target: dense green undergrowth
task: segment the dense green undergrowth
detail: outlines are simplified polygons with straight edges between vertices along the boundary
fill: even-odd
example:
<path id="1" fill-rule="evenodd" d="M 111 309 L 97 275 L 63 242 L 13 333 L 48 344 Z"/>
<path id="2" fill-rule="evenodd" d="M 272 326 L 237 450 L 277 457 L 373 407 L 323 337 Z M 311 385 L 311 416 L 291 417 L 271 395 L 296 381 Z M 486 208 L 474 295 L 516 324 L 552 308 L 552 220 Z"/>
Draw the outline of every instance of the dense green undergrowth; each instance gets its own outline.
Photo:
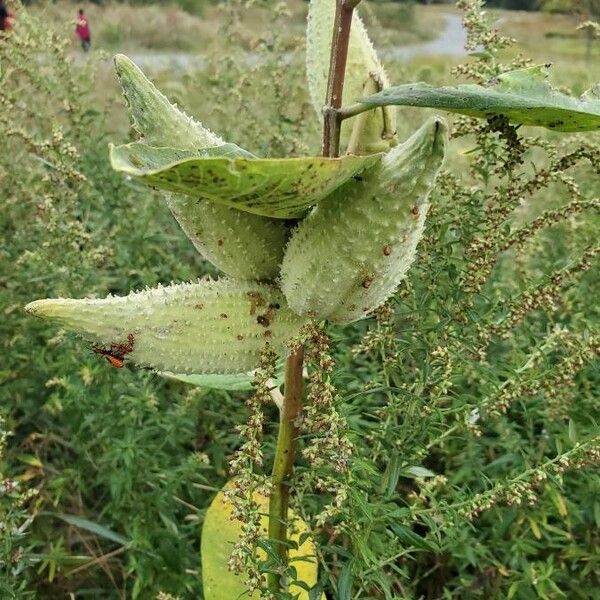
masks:
<path id="1" fill-rule="evenodd" d="M 300 462 L 297 505 L 320 542 L 321 575 L 328 598 L 521 598 L 594 599 L 599 586 L 600 494 L 598 411 L 598 332 L 599 134 L 562 138 L 528 129 L 524 139 L 465 119 L 455 119 L 451 159 L 439 186 L 418 263 L 393 301 L 373 319 L 333 332 L 336 364 L 332 377 L 355 451 L 348 478 L 336 486 L 340 507 L 331 509 L 328 494 L 315 494 L 310 483 L 333 475 L 326 466 Z M 0 98 L 1 102 L 0 183 L 2 241 L 0 245 L 0 328 L 4 361 L 0 368 L 2 429 L 12 434 L 0 459 L 0 596 L 10 598 L 156 598 L 160 591 L 183 598 L 200 598 L 199 529 L 208 503 L 227 478 L 228 458 L 240 443 L 235 428 L 246 420 L 245 395 L 202 390 L 163 380 L 151 372 L 116 369 L 78 341 L 24 317 L 21 306 L 34 297 L 127 291 L 162 282 L 189 280 L 211 272 L 179 230 L 161 199 L 110 171 L 106 142 L 126 119 L 116 83 L 106 84 L 103 66 L 70 62 L 66 41 L 24 11 L 11 37 L 0 40 Z M 207 71 L 176 80 L 163 73 L 166 91 L 214 131 L 262 156 L 302 155 L 319 151 L 319 125 L 308 105 L 299 43 L 285 37 L 286 6 L 274 10 L 264 30 L 276 33 L 258 48 L 263 62 L 250 71 L 243 61 L 243 7 L 232 2 L 223 18 L 223 34 L 231 50 L 227 57 L 214 55 Z M 457 76 L 480 77 L 491 65 L 471 61 L 471 67 L 451 75 L 449 63 L 422 61 L 396 70 L 393 80 L 450 81 Z M 593 73 L 558 73 L 564 85 L 590 87 Z M 399 111 L 401 139 L 424 115 L 410 109 Z M 277 417 L 273 406 L 266 429 L 271 434 Z M 266 465 L 274 451 L 267 441 Z"/>

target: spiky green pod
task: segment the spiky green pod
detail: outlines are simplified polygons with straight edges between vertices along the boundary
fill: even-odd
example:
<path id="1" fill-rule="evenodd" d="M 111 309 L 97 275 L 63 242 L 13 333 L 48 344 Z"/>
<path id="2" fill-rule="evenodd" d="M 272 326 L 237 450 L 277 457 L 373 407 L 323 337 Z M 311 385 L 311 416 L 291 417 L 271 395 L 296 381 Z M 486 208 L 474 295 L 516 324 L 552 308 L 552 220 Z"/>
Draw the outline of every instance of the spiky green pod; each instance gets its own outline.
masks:
<path id="1" fill-rule="evenodd" d="M 225 273 L 236 278 L 267 281 L 275 279 L 278 274 L 289 229 L 281 221 L 236 210 L 228 206 L 179 194 L 165 194 L 167 205 L 183 230 L 199 252 L 208 260 Z M 123 55 L 116 55 L 115 67 L 128 107 L 133 126 L 148 144 L 197 151 L 216 146 L 223 149 L 222 155 L 244 157 L 248 158 L 253 155 L 233 144 L 227 144 L 220 138 L 171 104 L 132 61 Z"/>
<path id="2" fill-rule="evenodd" d="M 286 354 L 286 342 L 297 333 L 305 320 L 290 311 L 282 295 L 274 286 L 223 279 L 216 281 L 207 281 L 159 287 L 121 297 L 110 297 L 103 299 L 49 299 L 32 302 L 25 307 L 26 312 L 55 322 L 67 329 L 80 333 L 98 345 L 95 351 L 118 360 L 131 360 L 140 365 L 179 374 L 236 373 L 253 370 L 259 366 L 261 353 L 267 343 L 279 355 Z"/>
<path id="3" fill-rule="evenodd" d="M 333 27 L 336 4 L 335 0 L 311 0 L 309 7 L 307 33 L 306 67 L 309 91 L 313 106 L 321 118 L 326 96 Z M 370 40 L 363 22 L 355 12 L 352 20 L 343 95 L 343 105 L 352 104 L 360 97 L 389 86 L 389 81 Z M 395 108 L 386 107 L 381 110 L 370 111 L 359 118 L 345 121 L 342 125 L 341 134 L 341 145 L 344 149 L 350 144 L 352 153 L 363 154 L 385 151 L 395 144 Z"/>
<path id="4" fill-rule="evenodd" d="M 208 260 L 229 275 L 241 279 L 261 281 L 271 281 L 277 278 L 282 260 L 288 232 L 287 227 L 279 220 L 269 219 L 222 206 L 210 201 L 177 194 L 165 194 L 167 205 L 185 233 L 200 253 Z"/>
<path id="5" fill-rule="evenodd" d="M 225 144 L 223 140 L 172 104 L 145 76 L 141 70 L 126 55 L 118 54 L 114 58 L 115 69 L 125 98 L 127 102 L 132 125 L 137 132 L 149 145 L 166 146 L 189 150 Z"/>
<path id="6" fill-rule="evenodd" d="M 388 152 L 379 165 L 363 173 L 359 181 L 353 181 L 338 190 L 329 201 L 318 206 L 295 230 L 287 247 L 282 266 L 282 289 L 291 308 L 300 314 L 343 324 L 360 319 L 384 302 L 394 291 L 413 261 L 417 244 L 422 235 L 428 207 L 428 197 L 444 158 L 448 129 L 440 118 L 431 118 L 404 143 Z"/>

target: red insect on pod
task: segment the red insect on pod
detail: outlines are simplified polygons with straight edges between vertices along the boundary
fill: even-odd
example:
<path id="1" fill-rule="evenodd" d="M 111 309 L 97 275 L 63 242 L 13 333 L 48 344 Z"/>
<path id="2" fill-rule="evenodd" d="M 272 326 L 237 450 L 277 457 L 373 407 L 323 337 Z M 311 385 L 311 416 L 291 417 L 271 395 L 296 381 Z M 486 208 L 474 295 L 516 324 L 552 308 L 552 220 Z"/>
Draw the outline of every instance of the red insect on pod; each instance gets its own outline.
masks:
<path id="1" fill-rule="evenodd" d="M 111 343 L 109 350 L 96 346 L 92 346 L 92 351 L 105 357 L 111 365 L 117 368 L 122 368 L 124 365 L 124 357 L 129 353 L 133 351 L 134 345 L 134 336 L 131 332 L 127 338 L 127 343 Z"/>
<path id="2" fill-rule="evenodd" d="M 121 359 L 117 357 L 110 355 L 105 355 L 105 357 L 110 363 L 112 365 L 117 368 L 122 368 L 124 365 L 124 361 Z"/>

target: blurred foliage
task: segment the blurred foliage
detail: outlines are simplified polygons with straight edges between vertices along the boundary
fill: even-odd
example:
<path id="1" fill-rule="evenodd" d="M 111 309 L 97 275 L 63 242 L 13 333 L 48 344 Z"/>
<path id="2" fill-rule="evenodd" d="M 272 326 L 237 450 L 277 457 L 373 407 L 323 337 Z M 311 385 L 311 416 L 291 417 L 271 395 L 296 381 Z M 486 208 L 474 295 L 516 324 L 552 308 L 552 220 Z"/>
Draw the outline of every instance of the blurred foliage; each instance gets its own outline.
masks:
<path id="1" fill-rule="evenodd" d="M 595 599 L 599 585 L 600 489 L 598 422 L 598 254 L 599 220 L 598 134 L 563 137 L 535 130 L 518 131 L 457 118 L 451 157 L 436 195 L 420 259 L 395 299 L 372 320 L 330 331 L 336 365 L 332 378 L 355 450 L 341 506 L 329 511 L 330 495 L 301 486 L 294 506 L 312 526 L 320 545 L 322 583 L 329 598 L 393 599 L 548 598 Z M 194 389 L 143 371 L 117 370 L 77 341 L 24 316 L 21 306 L 35 297 L 119 293 L 162 282 L 187 280 L 211 272 L 179 230 L 160 198 L 113 173 L 108 166 L 107 140 L 126 141 L 124 109 L 107 63 L 72 61 L 64 37 L 23 10 L 16 29 L 0 42 L 0 195 L 3 207 L 0 249 L 0 338 L 4 357 L 0 373 L 0 406 L 12 435 L 0 463 L 0 485 L 18 481 L 18 487 L 0 495 L 0 520 L 10 533 L 2 536 L 0 596 L 10 598 L 112 598 L 201 597 L 198 528 L 215 490 L 227 479 L 227 461 L 240 442 L 234 427 L 245 421 L 244 395 Z M 304 90 L 302 40 L 286 34 L 287 7 L 279 3 L 255 41 L 257 61 L 248 64 L 243 4 L 231 1 L 222 7 L 223 28 L 205 72 L 157 77 L 168 95 L 225 138 L 264 156 L 299 155 L 318 152 L 320 129 Z M 395 68 L 394 81 L 449 81 L 448 62 L 430 61 Z M 506 67 L 494 52 L 453 73 L 478 80 Z M 299 482 L 331 477 L 329 469 L 300 461 Z M 401 111 L 401 139 L 425 117 L 420 110 Z M 590 87 L 589 72 L 573 69 L 561 83 L 582 89 Z M 265 464 L 271 464 L 275 408 L 267 415 Z M 494 48 L 495 38 L 474 40 Z M 475 26 L 480 18 L 476 8 L 469 14 Z"/>
<path id="2" fill-rule="evenodd" d="M 541 0 L 540 5 L 542 9 L 549 12 L 566 13 L 591 17 L 600 15 L 600 0 Z"/>

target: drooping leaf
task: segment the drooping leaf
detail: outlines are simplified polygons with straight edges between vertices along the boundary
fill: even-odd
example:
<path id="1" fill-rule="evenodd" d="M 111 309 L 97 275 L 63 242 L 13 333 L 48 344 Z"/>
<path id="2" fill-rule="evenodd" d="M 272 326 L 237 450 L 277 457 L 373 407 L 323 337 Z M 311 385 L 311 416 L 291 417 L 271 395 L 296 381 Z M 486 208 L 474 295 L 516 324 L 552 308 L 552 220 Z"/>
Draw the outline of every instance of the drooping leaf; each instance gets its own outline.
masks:
<path id="1" fill-rule="evenodd" d="M 206 600 L 234 600 L 238 598 L 258 599 L 258 593 L 250 595 L 246 593 L 245 579 L 243 575 L 237 575 L 228 570 L 228 561 L 235 543 L 240 536 L 242 523 L 232 518 L 233 510 L 231 503 L 221 490 L 215 497 L 206 513 L 202 531 L 201 548 L 202 570 L 204 596 Z M 296 569 L 298 581 L 310 588 L 317 584 L 318 565 L 316 560 L 314 544 L 307 534 L 308 529 L 305 522 L 290 510 L 290 524 L 288 528 L 292 533 L 289 540 L 297 544 L 297 548 L 291 548 L 289 554 L 290 564 Z M 268 526 L 268 498 L 256 493 L 253 497 L 257 503 L 262 514 L 261 523 L 266 538 Z M 289 590 L 293 597 L 299 600 L 308 600 L 309 594 L 304 588 L 292 583 Z M 259 549 L 259 557 L 264 560 L 267 556 L 264 549 Z M 224 488 L 231 487 L 231 481 Z M 321 600 L 326 600 L 324 594 Z"/>
<path id="2" fill-rule="evenodd" d="M 306 41 L 306 58 L 308 87 L 312 103 L 320 119 L 322 119 L 322 110 L 325 103 L 336 1 L 330 0 L 311 0 L 309 6 Z M 343 95 L 343 104 L 347 104 L 358 97 L 388 86 L 389 82 L 367 33 L 365 27 L 355 10 L 351 27 Z M 353 153 L 367 153 L 387 150 L 393 142 L 396 128 L 395 117 L 395 109 L 389 107 L 379 111 L 375 111 L 342 123 L 341 134 L 341 145 L 343 149 L 349 144 L 352 132 L 353 139 L 351 143 Z M 358 119 L 364 121 L 355 128 Z M 381 87 L 373 89 L 373 85 Z"/>
<path id="3" fill-rule="evenodd" d="M 137 364 L 180 374 L 192 374 L 236 373 L 253 370 L 259 366 L 261 353 L 266 344 L 282 356 L 286 353 L 286 343 L 290 337 L 296 334 L 304 321 L 288 309 L 282 294 L 275 287 L 263 284 L 224 279 L 216 281 L 204 281 L 159 287 L 121 297 L 110 297 L 103 299 L 50 299 L 34 301 L 25 307 L 27 312 L 56 322 L 67 329 L 80 333 L 99 345 L 95 351 L 104 354 L 115 367 L 130 359 Z"/>
<path id="4" fill-rule="evenodd" d="M 542 127 L 564 132 L 600 130 L 600 87 L 596 86 L 578 98 L 562 93 L 551 86 L 547 80 L 547 66 L 538 65 L 533 67 L 511 71 L 500 75 L 486 85 L 467 84 L 454 86 L 437 87 L 424 83 L 409 84 L 392 87 L 371 96 L 360 98 L 360 102 L 370 106 L 403 105 L 433 108 L 480 118 L 491 119 L 502 116 L 506 117 L 510 123 Z"/>
<path id="5" fill-rule="evenodd" d="M 239 211 L 226 206 L 180 194 L 165 193 L 165 198 L 169 208 L 185 233 L 200 253 L 222 271 L 236 278 L 267 281 L 277 279 L 289 229 L 281 221 Z M 177 160 L 195 155 L 252 158 L 252 154 L 236 145 L 224 141 L 171 104 L 144 75 L 138 67 L 123 55 L 116 55 L 115 66 L 128 106 L 133 126 L 146 142 L 158 146 L 173 146 L 173 159 Z"/>
<path id="6" fill-rule="evenodd" d="M 111 163 L 115 170 L 137 177 L 150 186 L 208 200 L 252 213 L 279 218 L 301 217 L 311 205 L 315 205 L 352 177 L 380 160 L 380 155 L 362 156 L 347 156 L 339 158 L 310 157 L 269 159 L 230 158 L 217 156 L 220 146 L 203 149 L 200 156 L 191 151 L 184 151 L 171 148 L 158 148 L 138 142 L 111 148 Z"/>

